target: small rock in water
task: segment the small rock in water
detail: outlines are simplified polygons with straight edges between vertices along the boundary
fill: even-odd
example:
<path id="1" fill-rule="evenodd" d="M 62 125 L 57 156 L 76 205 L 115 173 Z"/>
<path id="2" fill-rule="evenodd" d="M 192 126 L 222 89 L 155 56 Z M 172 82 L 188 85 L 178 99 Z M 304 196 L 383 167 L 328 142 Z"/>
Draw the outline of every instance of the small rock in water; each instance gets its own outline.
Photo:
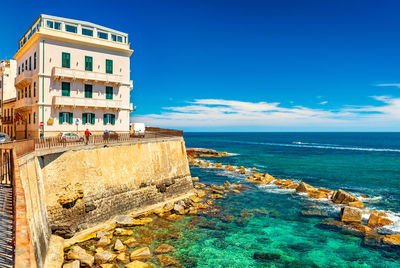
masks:
<path id="1" fill-rule="evenodd" d="M 98 240 L 97 245 L 99 247 L 106 246 L 111 244 L 111 240 L 107 237 L 104 236 L 102 237 Z"/>
<path id="2" fill-rule="evenodd" d="M 131 261 L 138 260 L 142 261 L 146 261 L 149 260 L 151 255 L 150 250 L 148 247 L 144 247 L 144 248 L 137 249 L 131 252 L 130 257 Z"/>
<path id="3" fill-rule="evenodd" d="M 117 255 L 117 260 L 123 263 L 128 263 L 129 261 L 129 255 L 125 252 L 123 252 Z"/>
<path id="4" fill-rule="evenodd" d="M 326 211 L 315 209 L 311 209 L 313 210 L 302 210 L 301 213 L 303 216 L 313 217 L 315 216 L 320 217 L 324 217 L 328 216 L 328 213 Z"/>
<path id="5" fill-rule="evenodd" d="M 132 238 L 127 239 L 125 242 L 124 240 L 124 244 L 128 246 L 128 247 L 132 247 L 137 244 L 137 243 L 136 239 Z"/>
<path id="6" fill-rule="evenodd" d="M 258 260 L 271 261 L 280 259 L 281 255 L 280 254 L 270 253 L 259 252 L 255 252 L 253 256 L 254 259 Z"/>
<path id="7" fill-rule="evenodd" d="M 162 244 L 153 252 L 156 254 L 165 254 L 171 252 L 174 248 L 174 247 L 167 244 Z"/>
<path id="8" fill-rule="evenodd" d="M 121 228 L 116 228 L 114 232 L 115 235 L 124 236 L 129 236 L 133 235 L 133 231 L 132 230 L 128 230 Z"/>
<path id="9" fill-rule="evenodd" d="M 349 207 L 343 207 L 340 212 L 341 221 L 344 222 L 356 222 L 361 223 L 362 217 L 362 213 L 360 210 L 351 208 Z"/>
<path id="10" fill-rule="evenodd" d="M 118 251 L 122 252 L 120 251 L 125 251 L 126 248 L 123 244 L 119 239 L 117 239 L 114 246 L 114 250 Z"/>

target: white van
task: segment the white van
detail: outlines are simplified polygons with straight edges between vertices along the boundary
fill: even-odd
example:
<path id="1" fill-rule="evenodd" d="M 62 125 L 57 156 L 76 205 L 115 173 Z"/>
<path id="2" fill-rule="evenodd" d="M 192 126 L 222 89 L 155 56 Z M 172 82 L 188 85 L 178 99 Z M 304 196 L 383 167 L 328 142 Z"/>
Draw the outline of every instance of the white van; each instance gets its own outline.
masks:
<path id="1" fill-rule="evenodd" d="M 130 132 L 132 136 L 137 136 L 141 137 L 145 136 L 145 124 L 143 123 L 133 123 L 132 125 L 131 123 L 131 128 Z"/>

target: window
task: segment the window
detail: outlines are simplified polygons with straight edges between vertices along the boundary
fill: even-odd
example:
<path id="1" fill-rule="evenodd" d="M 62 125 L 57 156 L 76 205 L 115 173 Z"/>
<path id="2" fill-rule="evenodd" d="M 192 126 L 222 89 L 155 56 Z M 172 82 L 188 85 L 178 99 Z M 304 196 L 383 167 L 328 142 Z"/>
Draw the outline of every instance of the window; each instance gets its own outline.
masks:
<path id="1" fill-rule="evenodd" d="M 70 68 L 70 53 L 68 53 L 62 52 L 62 67 L 65 68 Z"/>
<path id="2" fill-rule="evenodd" d="M 98 32 L 98 38 L 105 39 L 107 40 L 108 38 L 108 33 L 98 31 L 97 34 Z"/>
<path id="3" fill-rule="evenodd" d="M 37 59 L 36 52 L 34 52 L 34 69 L 36 69 L 36 65 Z"/>
<path id="4" fill-rule="evenodd" d="M 85 56 L 85 70 L 88 71 L 93 71 L 93 58 L 89 56 Z"/>
<path id="5" fill-rule="evenodd" d="M 25 87 L 25 98 L 27 98 L 27 94 L 28 96 L 27 92 L 28 94 L 27 90 L 28 92 L 27 87 Z"/>
<path id="6" fill-rule="evenodd" d="M 29 113 L 28 120 L 28 124 L 31 124 L 31 113 Z"/>
<path id="7" fill-rule="evenodd" d="M 25 70 L 28 71 L 28 59 L 26 59 L 25 64 Z"/>
<path id="8" fill-rule="evenodd" d="M 61 30 L 61 23 L 57 22 L 55 22 L 54 27 L 54 29 L 59 30 Z"/>
<path id="9" fill-rule="evenodd" d="M 36 82 L 34 82 L 33 86 L 34 84 L 33 89 L 33 96 L 36 97 Z"/>
<path id="10" fill-rule="evenodd" d="M 47 27 L 50 28 L 54 28 L 54 22 L 52 21 L 47 20 Z"/>
<path id="11" fill-rule="evenodd" d="M 22 63 L 22 72 L 24 72 L 24 63 Z"/>
<path id="12" fill-rule="evenodd" d="M 29 85 L 29 98 L 31 98 L 31 85 Z"/>
<path id="13" fill-rule="evenodd" d="M 95 124 L 95 114 L 93 113 L 83 113 L 82 116 L 82 123 L 85 124 Z"/>
<path id="14" fill-rule="evenodd" d="M 117 38 L 115 34 L 111 34 L 111 37 L 112 41 L 116 41 L 116 37 Z"/>
<path id="15" fill-rule="evenodd" d="M 111 74 L 113 73 L 113 61 L 108 59 L 106 59 L 106 73 Z"/>
<path id="16" fill-rule="evenodd" d="M 68 82 L 62 82 L 62 96 L 70 96 L 70 83 Z"/>
<path id="17" fill-rule="evenodd" d="M 86 84 L 85 85 L 85 98 L 92 98 L 92 85 Z"/>
<path id="18" fill-rule="evenodd" d="M 18 100 L 20 100 L 20 93 L 22 92 L 18 91 Z"/>
<path id="19" fill-rule="evenodd" d="M 31 57 L 29 57 L 29 69 L 31 72 L 31 65 L 32 67 L 31 62 Z"/>
<path id="20" fill-rule="evenodd" d="M 22 89 L 21 92 L 21 99 L 25 98 L 24 97 L 24 89 Z"/>
<path id="21" fill-rule="evenodd" d="M 34 112 L 33 115 L 33 124 L 37 123 L 36 122 L 36 112 Z"/>
<path id="22" fill-rule="evenodd" d="M 73 33 L 77 33 L 77 27 L 73 25 L 66 24 L 65 27 L 65 31 Z"/>
<path id="23" fill-rule="evenodd" d="M 115 125 L 115 115 L 113 114 L 104 114 L 103 119 L 104 125 L 110 124 Z"/>
<path id="24" fill-rule="evenodd" d="M 122 36 L 118 36 L 117 39 L 117 41 L 122 43 L 122 39 L 123 41 Z"/>
<path id="25" fill-rule="evenodd" d="M 91 36 L 93 36 L 93 30 L 85 28 L 82 28 L 82 35 Z"/>
<path id="26" fill-rule="evenodd" d="M 107 86 L 106 89 L 106 99 L 112 100 L 113 98 L 113 87 L 111 87 Z"/>
<path id="27" fill-rule="evenodd" d="M 19 65 L 18 70 L 18 76 L 21 72 L 21 67 Z"/>
<path id="28" fill-rule="evenodd" d="M 59 115 L 59 124 L 63 124 L 64 122 L 69 124 L 73 124 L 73 113 L 67 112 L 60 112 Z"/>

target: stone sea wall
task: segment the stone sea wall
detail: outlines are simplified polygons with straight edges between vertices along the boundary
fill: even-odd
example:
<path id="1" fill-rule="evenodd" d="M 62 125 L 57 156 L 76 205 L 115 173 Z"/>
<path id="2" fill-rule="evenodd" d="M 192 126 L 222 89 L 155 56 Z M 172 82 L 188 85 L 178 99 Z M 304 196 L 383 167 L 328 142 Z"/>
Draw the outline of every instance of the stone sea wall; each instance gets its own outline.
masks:
<path id="1" fill-rule="evenodd" d="M 26 204 L 32 243 L 35 250 L 36 259 L 39 267 L 43 266 L 51 233 L 67 238 L 73 236 L 75 232 L 83 230 L 104 222 L 117 215 L 128 213 L 142 213 L 158 204 L 161 204 L 173 199 L 185 198 L 194 190 L 190 174 L 183 137 L 154 140 L 137 143 L 103 146 L 85 146 L 61 152 L 42 152 L 37 157 L 33 154 L 28 158 L 19 160 L 19 168 L 26 199 Z"/>

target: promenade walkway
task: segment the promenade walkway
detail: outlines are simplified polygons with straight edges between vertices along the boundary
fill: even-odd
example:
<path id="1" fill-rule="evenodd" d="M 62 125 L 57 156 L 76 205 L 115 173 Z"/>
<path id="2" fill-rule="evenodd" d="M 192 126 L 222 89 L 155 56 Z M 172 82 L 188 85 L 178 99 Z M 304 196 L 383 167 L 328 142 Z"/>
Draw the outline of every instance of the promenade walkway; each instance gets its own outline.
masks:
<path id="1" fill-rule="evenodd" d="M 13 267 L 14 259 L 14 248 L 11 244 L 13 233 L 13 222 L 12 199 L 12 187 L 7 185 L 0 185 L 0 267 Z"/>

